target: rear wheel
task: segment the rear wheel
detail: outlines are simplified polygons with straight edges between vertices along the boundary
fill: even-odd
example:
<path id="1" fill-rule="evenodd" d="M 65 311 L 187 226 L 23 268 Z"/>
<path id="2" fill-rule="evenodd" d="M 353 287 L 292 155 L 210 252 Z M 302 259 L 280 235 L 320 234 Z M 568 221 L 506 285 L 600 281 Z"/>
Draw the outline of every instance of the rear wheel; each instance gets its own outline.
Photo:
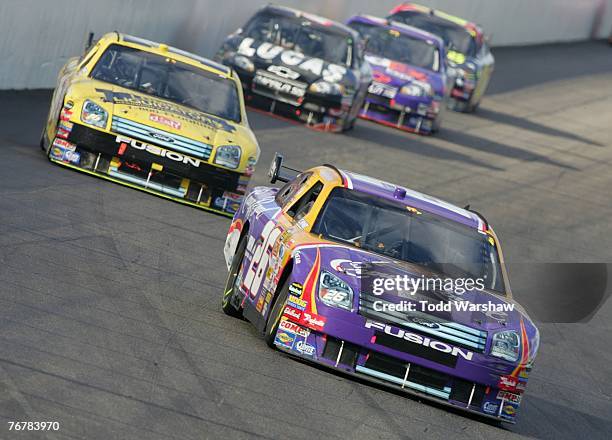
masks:
<path id="1" fill-rule="evenodd" d="M 237 294 L 238 276 L 241 272 L 247 241 L 247 234 L 243 234 L 239 242 L 235 253 L 233 257 L 225 287 L 222 302 L 222 309 L 224 313 L 230 316 L 238 318 L 242 318 L 242 308 L 237 308 L 234 302 L 238 301 Z"/>
<path id="2" fill-rule="evenodd" d="M 266 344 L 274 349 L 274 340 L 287 300 L 289 292 L 289 277 L 287 277 L 275 299 L 274 304 L 268 316 L 266 323 L 264 337 Z"/>

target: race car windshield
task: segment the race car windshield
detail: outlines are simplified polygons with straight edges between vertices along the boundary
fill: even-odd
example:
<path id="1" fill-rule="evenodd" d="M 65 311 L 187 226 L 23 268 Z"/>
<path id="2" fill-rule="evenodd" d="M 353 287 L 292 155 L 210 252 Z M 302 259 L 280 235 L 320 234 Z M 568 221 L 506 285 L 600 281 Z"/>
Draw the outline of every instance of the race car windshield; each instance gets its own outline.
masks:
<path id="1" fill-rule="evenodd" d="M 246 26 L 244 35 L 260 42 L 267 42 L 302 53 L 308 57 L 319 58 L 335 64 L 350 66 L 352 61 L 352 42 L 350 36 L 340 34 L 327 29 L 322 25 L 316 24 L 304 17 L 289 17 L 265 11 L 255 16 Z"/>
<path id="2" fill-rule="evenodd" d="M 497 249 L 488 235 L 480 233 L 475 229 L 430 213 L 410 209 L 405 205 L 375 196 L 342 188 L 335 188 L 330 195 L 312 230 L 313 234 L 319 234 L 330 240 L 347 244 L 395 259 L 420 265 L 451 278 L 466 277 L 475 279 L 482 278 L 486 288 L 502 293 L 505 291 Z"/>
<path id="3" fill-rule="evenodd" d="M 439 57 L 439 52 L 435 46 L 426 42 L 426 41 L 410 37 L 395 30 L 363 23 L 352 23 L 350 26 L 359 32 L 367 41 L 366 53 L 399 62 L 404 64 L 408 64 L 438 72 L 440 66 Z"/>
<path id="4" fill-rule="evenodd" d="M 458 52 L 470 57 L 475 56 L 476 52 L 476 44 L 475 40 L 466 29 L 461 26 L 439 17 L 424 14 L 416 12 L 405 11 L 393 15 L 389 18 L 429 32 L 442 38 L 445 44 L 450 50 Z"/>
<path id="5" fill-rule="evenodd" d="M 163 56 L 120 45 L 110 45 L 92 70 L 91 78 L 117 85 L 146 94 L 171 101 L 206 113 L 237 122 L 241 120 L 240 107 L 238 93 L 234 82 L 215 74 Z"/>

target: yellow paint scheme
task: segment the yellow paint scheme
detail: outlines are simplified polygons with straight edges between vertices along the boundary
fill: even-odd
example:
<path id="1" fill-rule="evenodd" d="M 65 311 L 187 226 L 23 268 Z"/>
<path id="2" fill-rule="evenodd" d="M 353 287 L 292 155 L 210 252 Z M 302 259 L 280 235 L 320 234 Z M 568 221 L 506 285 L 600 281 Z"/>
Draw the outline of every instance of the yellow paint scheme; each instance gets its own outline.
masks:
<path id="1" fill-rule="evenodd" d="M 83 104 L 86 99 L 94 101 L 109 113 L 109 120 L 105 129 L 89 126 L 87 127 L 110 133 L 110 121 L 113 114 L 178 135 L 213 145 L 213 150 L 208 162 L 213 165 L 217 146 L 230 144 L 241 146 L 242 152 L 239 167 L 231 170 L 243 173 L 250 158 L 258 159 L 259 147 L 256 139 L 249 127 L 239 78 L 230 70 L 224 71 L 203 63 L 183 52 L 177 53 L 169 50 L 168 46 L 151 43 L 151 46 L 126 40 L 122 34 L 110 33 L 105 35 L 87 52 L 80 58 L 71 58 L 60 72 L 56 89 L 54 93 L 45 131 L 46 139 L 51 141 L 55 135 L 59 114 L 64 104 L 69 101 L 73 102 L 71 122 L 83 124 L 80 118 Z M 235 82 L 240 101 L 241 122 L 225 121 L 236 131 L 214 130 L 173 114 L 166 114 L 162 111 L 121 104 L 104 102 L 102 93 L 96 91 L 96 88 L 117 91 L 163 101 L 132 90 L 89 78 L 89 74 L 106 49 L 110 44 L 117 44 L 160 55 L 219 75 Z M 157 113 L 179 121 L 181 125 L 180 130 L 150 120 L 150 113 Z M 184 107 L 172 102 L 173 106 L 182 107 L 185 111 L 199 113 L 204 117 L 211 116 L 188 107 Z"/>
<path id="2" fill-rule="evenodd" d="M 257 161 L 260 151 L 257 141 L 249 126 L 240 81 L 237 75 L 230 69 L 188 53 L 167 46 L 115 33 L 110 33 L 105 35 L 80 57 L 71 58 L 60 71 L 42 138 L 43 145 L 48 149 L 56 135 L 60 114 L 63 108 L 71 107 L 69 121 L 105 133 L 116 134 L 111 131 L 111 122 L 113 114 L 173 134 L 211 145 L 212 151 L 208 160 L 199 159 L 213 166 L 230 170 L 242 174 Z M 241 122 L 226 120 L 179 104 L 106 82 L 95 80 L 89 77 L 92 70 L 109 45 L 120 45 L 163 56 L 170 62 L 180 62 L 218 75 L 235 83 L 240 103 Z M 151 108 L 119 102 L 107 102 L 104 93 L 96 89 L 111 91 L 115 93 L 123 93 L 159 103 L 181 110 L 177 113 L 160 108 Z M 85 100 L 93 101 L 108 112 L 108 120 L 106 126 L 102 128 L 86 124 L 80 119 Z M 234 169 L 214 164 L 214 160 L 217 148 L 222 145 L 238 145 L 241 149 L 241 158 L 238 168 Z M 132 187 L 143 189 L 139 186 L 98 173 L 89 173 Z M 179 198 L 166 195 L 161 196 L 199 207 L 204 207 Z M 87 171 L 79 167 L 56 161 L 52 161 L 82 171 Z M 167 123 L 163 123 L 153 115 L 159 116 Z M 181 185 L 184 189 L 187 182 L 183 181 Z M 186 117 L 187 114 L 196 116 L 196 118 Z M 160 195 L 157 191 L 148 191 Z M 207 121 L 204 125 L 201 120 Z"/>

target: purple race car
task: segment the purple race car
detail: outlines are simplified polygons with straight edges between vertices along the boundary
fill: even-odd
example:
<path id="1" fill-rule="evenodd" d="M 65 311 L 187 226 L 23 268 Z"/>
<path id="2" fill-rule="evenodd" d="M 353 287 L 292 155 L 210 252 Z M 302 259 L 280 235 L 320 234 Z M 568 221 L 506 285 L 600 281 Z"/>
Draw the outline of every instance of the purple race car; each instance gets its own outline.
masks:
<path id="1" fill-rule="evenodd" d="M 229 275 L 221 304 L 226 314 L 246 318 L 262 332 L 267 344 L 298 357 L 352 375 L 503 422 L 514 423 L 539 344 L 539 331 L 521 307 L 512 299 L 499 242 L 493 230 L 478 213 L 396 185 L 325 165 L 301 172 L 282 166 L 282 157 L 277 154 L 270 170 L 271 181 L 285 181 L 283 188 L 255 187 L 248 193 L 233 219 L 224 249 Z M 287 170 L 298 174 L 289 178 Z"/>
<path id="2" fill-rule="evenodd" d="M 353 17 L 347 22 L 348 26 L 358 31 L 365 41 L 366 60 L 370 63 L 373 73 L 373 81 L 369 88 L 360 117 L 409 131 L 424 134 L 431 134 L 439 129 L 441 122 L 441 113 L 446 107 L 450 83 L 446 73 L 445 48 L 442 39 L 432 34 L 410 26 L 376 17 L 362 15 Z"/>

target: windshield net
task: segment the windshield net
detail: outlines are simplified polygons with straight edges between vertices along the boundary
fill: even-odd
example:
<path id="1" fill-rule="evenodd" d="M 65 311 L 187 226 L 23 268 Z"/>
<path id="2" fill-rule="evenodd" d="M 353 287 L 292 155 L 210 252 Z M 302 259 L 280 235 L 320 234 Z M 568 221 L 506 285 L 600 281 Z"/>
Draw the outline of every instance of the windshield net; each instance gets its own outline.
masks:
<path id="1" fill-rule="evenodd" d="M 98 61 L 91 74 L 91 78 L 113 84 L 177 103 L 206 113 L 237 122 L 241 121 L 238 93 L 234 82 L 208 71 L 194 67 L 176 60 L 122 45 L 110 45 Z"/>
<path id="2" fill-rule="evenodd" d="M 475 229 L 427 212 L 415 213 L 402 204 L 379 197 L 342 188 L 335 188 L 330 195 L 313 228 L 312 232 L 331 240 L 347 244 L 395 259 L 418 264 L 451 278 L 468 277 L 475 279 L 482 278 L 486 288 L 500 292 L 504 290 L 498 254 L 494 244 L 487 235 L 480 233 Z"/>
<path id="3" fill-rule="evenodd" d="M 431 33 L 442 38 L 446 46 L 451 50 L 462 53 L 467 56 L 475 56 L 476 50 L 476 42 L 469 32 L 462 27 L 456 24 L 438 17 L 411 12 L 401 12 L 390 17 L 390 19 L 398 21 L 413 26 Z"/>
<path id="4" fill-rule="evenodd" d="M 302 53 L 309 57 L 319 58 L 332 63 L 350 66 L 352 53 L 352 42 L 350 36 L 342 35 L 327 29 L 322 25 L 314 23 L 303 17 L 288 17 L 268 12 L 264 12 L 255 16 L 247 25 L 245 29 L 245 36 L 250 37 L 259 42 L 267 42 Z"/>
<path id="5" fill-rule="evenodd" d="M 439 56 L 437 48 L 423 40 L 413 38 L 395 30 L 363 23 L 351 23 L 351 27 L 358 31 L 367 41 L 366 52 L 379 57 L 435 71 L 439 71 Z"/>

